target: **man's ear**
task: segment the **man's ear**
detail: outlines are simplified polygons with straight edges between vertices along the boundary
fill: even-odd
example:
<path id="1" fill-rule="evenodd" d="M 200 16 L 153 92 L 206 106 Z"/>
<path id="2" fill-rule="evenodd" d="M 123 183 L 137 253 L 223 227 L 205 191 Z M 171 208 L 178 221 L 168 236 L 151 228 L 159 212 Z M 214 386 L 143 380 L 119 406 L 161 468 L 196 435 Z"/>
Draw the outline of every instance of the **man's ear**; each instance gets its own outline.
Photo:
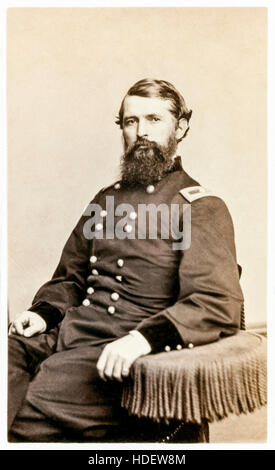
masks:
<path id="1" fill-rule="evenodd" d="M 189 128 L 189 125 L 186 119 L 182 118 L 178 121 L 176 132 L 176 137 L 178 141 L 182 140 L 186 134 Z"/>

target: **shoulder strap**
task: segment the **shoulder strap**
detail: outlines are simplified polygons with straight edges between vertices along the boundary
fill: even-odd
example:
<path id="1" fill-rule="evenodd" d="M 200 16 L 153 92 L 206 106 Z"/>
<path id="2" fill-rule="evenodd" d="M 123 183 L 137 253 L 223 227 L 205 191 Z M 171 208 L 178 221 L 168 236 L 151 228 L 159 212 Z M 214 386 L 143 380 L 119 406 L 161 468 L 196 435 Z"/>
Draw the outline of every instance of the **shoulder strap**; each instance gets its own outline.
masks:
<path id="1" fill-rule="evenodd" d="M 203 187 L 198 185 L 199 186 L 193 186 L 182 189 L 179 191 L 182 196 L 188 201 L 191 203 L 192 202 L 203 197 L 210 196 L 214 196 L 213 192 Z"/>

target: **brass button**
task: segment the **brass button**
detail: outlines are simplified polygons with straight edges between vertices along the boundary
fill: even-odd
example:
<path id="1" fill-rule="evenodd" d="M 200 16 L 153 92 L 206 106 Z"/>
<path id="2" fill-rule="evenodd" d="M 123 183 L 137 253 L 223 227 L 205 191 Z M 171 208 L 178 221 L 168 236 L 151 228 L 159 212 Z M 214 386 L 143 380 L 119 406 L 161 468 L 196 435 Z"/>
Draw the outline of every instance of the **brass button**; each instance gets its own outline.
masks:
<path id="1" fill-rule="evenodd" d="M 137 217 L 137 213 L 133 211 L 129 214 L 129 216 L 131 220 L 135 220 Z"/>
<path id="2" fill-rule="evenodd" d="M 117 301 L 119 298 L 120 297 L 118 293 L 114 292 L 111 294 L 111 298 L 113 301 Z"/>
<path id="3" fill-rule="evenodd" d="M 116 183 L 114 186 L 115 189 L 118 190 L 119 190 L 121 186 L 120 183 Z"/>
<path id="4" fill-rule="evenodd" d="M 108 309 L 108 313 L 110 314 L 114 314 L 115 312 L 115 307 L 113 306 L 109 306 Z"/>
<path id="5" fill-rule="evenodd" d="M 98 275 L 99 274 L 97 270 L 96 269 L 92 269 L 92 274 L 94 275 Z"/>
<path id="6" fill-rule="evenodd" d="M 107 215 L 107 211 L 105 210 L 101 210 L 100 215 L 102 218 L 106 217 Z"/>
<path id="7" fill-rule="evenodd" d="M 89 306 L 90 304 L 90 303 L 89 299 L 84 299 L 82 303 L 84 306 Z"/>
<path id="8" fill-rule="evenodd" d="M 90 295 L 94 293 L 94 291 L 93 287 L 89 287 L 87 290 L 87 293 L 90 294 Z"/>
<path id="9" fill-rule="evenodd" d="M 92 264 L 96 263 L 97 259 L 97 257 L 93 255 L 93 256 L 90 257 L 90 261 Z"/>
<path id="10" fill-rule="evenodd" d="M 189 343 L 188 346 L 189 349 L 195 348 L 194 347 L 193 343 Z"/>
<path id="11" fill-rule="evenodd" d="M 117 260 L 117 264 L 119 267 L 123 267 L 124 263 L 124 260 L 123 259 L 119 259 Z"/>
<path id="12" fill-rule="evenodd" d="M 117 281 L 122 282 L 122 276 L 118 275 L 115 276 L 115 277 Z"/>
<path id="13" fill-rule="evenodd" d="M 182 349 L 182 345 L 178 344 L 176 347 L 177 350 L 181 350 Z"/>
<path id="14" fill-rule="evenodd" d="M 126 224 L 123 229 L 125 232 L 130 233 L 132 232 L 133 228 L 131 225 L 127 224 Z"/>
<path id="15" fill-rule="evenodd" d="M 148 185 L 146 189 L 146 192 L 149 194 L 153 193 L 155 189 L 156 188 L 152 185 Z"/>
<path id="16" fill-rule="evenodd" d="M 164 350 L 167 352 L 171 351 L 171 347 L 168 345 L 166 346 L 165 346 Z"/>
<path id="17" fill-rule="evenodd" d="M 102 230 L 103 226 L 101 223 L 97 223 L 95 226 L 95 230 L 98 231 Z"/>

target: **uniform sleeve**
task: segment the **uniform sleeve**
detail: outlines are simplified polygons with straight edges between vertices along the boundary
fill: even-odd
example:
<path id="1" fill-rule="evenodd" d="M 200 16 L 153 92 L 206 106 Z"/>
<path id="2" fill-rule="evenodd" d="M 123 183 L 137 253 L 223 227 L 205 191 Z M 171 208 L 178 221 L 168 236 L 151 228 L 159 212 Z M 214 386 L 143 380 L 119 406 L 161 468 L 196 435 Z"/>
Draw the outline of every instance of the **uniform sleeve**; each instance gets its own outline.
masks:
<path id="1" fill-rule="evenodd" d="M 47 322 L 47 329 L 51 328 L 61 321 L 66 311 L 69 307 L 78 306 L 81 302 L 84 296 L 84 292 L 89 264 L 89 257 L 90 241 L 86 239 L 83 233 L 83 226 L 87 218 L 82 216 L 75 227 L 65 245 L 58 265 L 53 275 L 51 280 L 46 283 L 39 289 L 34 298 L 31 307 L 28 309 L 37 313 Z"/>
<path id="2" fill-rule="evenodd" d="M 182 347 L 191 347 L 213 342 L 224 336 L 231 335 L 237 332 L 240 327 L 240 316 L 243 297 L 239 281 L 239 273 L 236 259 L 233 224 L 227 208 L 221 199 L 212 196 L 199 199 L 192 203 L 191 244 L 189 248 L 181 253 L 178 273 L 179 281 L 179 291 L 177 300 L 173 305 L 153 316 L 142 321 L 136 329 L 146 337 L 150 344 L 154 344 L 154 350 L 163 348 L 163 338 L 161 334 L 158 348 L 158 330 L 157 325 L 162 323 L 163 328 L 170 322 L 176 330 L 179 336 L 171 340 L 167 334 L 165 343 L 173 349 L 175 341 L 180 338 Z"/>

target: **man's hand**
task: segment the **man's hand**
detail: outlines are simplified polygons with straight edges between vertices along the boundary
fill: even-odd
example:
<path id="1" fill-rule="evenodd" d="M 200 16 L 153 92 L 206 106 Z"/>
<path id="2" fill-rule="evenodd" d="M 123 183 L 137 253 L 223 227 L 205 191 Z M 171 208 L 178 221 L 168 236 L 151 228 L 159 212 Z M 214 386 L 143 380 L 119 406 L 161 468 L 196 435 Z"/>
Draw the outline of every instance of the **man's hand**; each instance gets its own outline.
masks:
<path id="1" fill-rule="evenodd" d="M 132 364 L 138 357 L 151 353 L 151 346 L 143 336 L 138 331 L 134 337 L 130 334 L 106 345 L 101 354 L 97 363 L 97 367 L 100 377 L 104 380 L 113 378 L 121 382 L 123 378 L 128 376 Z"/>
<path id="2" fill-rule="evenodd" d="M 16 318 L 12 323 L 9 329 L 9 335 L 16 334 L 27 337 L 30 337 L 36 334 L 42 333 L 46 330 L 47 326 L 45 320 L 38 314 L 34 312 L 28 311 L 24 311 L 16 317 Z"/>

